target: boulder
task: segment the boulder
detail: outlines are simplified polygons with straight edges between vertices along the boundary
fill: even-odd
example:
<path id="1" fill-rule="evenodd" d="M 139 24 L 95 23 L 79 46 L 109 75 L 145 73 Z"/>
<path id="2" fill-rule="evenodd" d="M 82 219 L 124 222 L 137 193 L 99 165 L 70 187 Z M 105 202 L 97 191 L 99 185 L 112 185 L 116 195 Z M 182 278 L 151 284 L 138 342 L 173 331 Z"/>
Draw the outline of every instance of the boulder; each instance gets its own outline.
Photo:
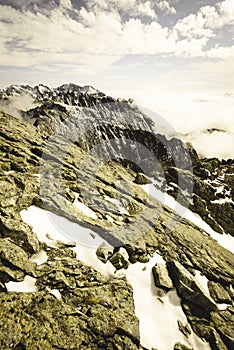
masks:
<path id="1" fill-rule="evenodd" d="M 23 222 L 19 214 L 13 213 L 11 214 L 13 215 L 6 217 L 0 217 L 0 230 L 4 231 L 3 236 L 5 237 L 9 237 L 13 242 L 21 247 L 26 251 L 32 254 L 37 253 L 39 250 L 39 242 L 36 234 L 34 233 L 29 225 Z"/>
<path id="2" fill-rule="evenodd" d="M 4 265 L 11 268 L 23 271 L 29 273 L 34 270 L 36 264 L 30 261 L 26 252 L 21 248 L 12 242 L 10 239 L 6 238 L 0 238 L 0 258 L 3 263 L 4 261 Z"/>
<path id="3" fill-rule="evenodd" d="M 225 303 L 230 304 L 232 301 L 231 297 L 226 289 L 219 283 L 211 281 L 208 282 L 208 286 L 210 293 L 211 297 L 213 298 L 216 303 Z"/>
<path id="4" fill-rule="evenodd" d="M 109 260 L 112 264 L 117 270 L 124 268 L 125 269 L 127 268 L 129 264 L 128 259 L 129 261 L 129 257 L 127 251 L 123 248 L 121 247 L 118 251 L 113 254 Z"/>
<path id="5" fill-rule="evenodd" d="M 96 252 L 97 257 L 104 263 L 106 263 L 111 256 L 113 255 L 114 249 L 113 247 L 109 246 L 104 243 L 102 243 L 98 248 Z"/>
<path id="6" fill-rule="evenodd" d="M 155 285 L 156 287 L 161 288 L 165 290 L 168 290 L 173 289 L 173 283 L 169 275 L 166 265 L 162 263 L 158 264 L 156 264 L 152 269 Z"/>
<path id="7" fill-rule="evenodd" d="M 190 302 L 196 305 L 200 308 L 203 308 L 209 312 L 217 310 L 217 307 L 201 288 L 197 282 L 194 276 L 187 270 L 177 261 L 171 261 L 167 263 L 170 276 L 176 288 L 178 293 L 181 298 Z"/>
<path id="8" fill-rule="evenodd" d="M 210 343 L 212 350 L 228 350 L 228 349 L 224 343 L 223 342 L 219 334 L 216 330 L 213 330 L 211 333 Z"/>
<path id="9" fill-rule="evenodd" d="M 234 308 L 229 306 L 226 310 L 222 311 L 212 312 L 211 315 L 211 319 L 215 327 L 219 333 L 223 342 L 227 347 L 227 348 L 231 350 L 234 349 Z"/>
<path id="10" fill-rule="evenodd" d="M 137 173 L 137 175 L 135 179 L 135 183 L 141 185 L 147 184 L 151 183 L 150 179 L 143 173 L 139 172 L 141 173 Z"/>

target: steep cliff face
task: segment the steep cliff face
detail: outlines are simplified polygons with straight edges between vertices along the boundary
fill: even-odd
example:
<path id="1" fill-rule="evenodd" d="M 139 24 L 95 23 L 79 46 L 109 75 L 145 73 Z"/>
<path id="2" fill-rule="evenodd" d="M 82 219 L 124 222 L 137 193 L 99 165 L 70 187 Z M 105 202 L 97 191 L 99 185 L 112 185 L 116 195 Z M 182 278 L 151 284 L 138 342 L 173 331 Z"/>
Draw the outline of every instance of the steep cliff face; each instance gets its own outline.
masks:
<path id="1" fill-rule="evenodd" d="M 201 341 L 198 347 L 192 342 L 193 332 L 209 343 L 212 349 L 232 349 L 234 345 L 233 333 L 233 299 L 234 257 L 230 250 L 225 249 L 220 238 L 220 244 L 201 228 L 182 218 L 172 209 L 165 205 L 171 197 L 158 191 L 146 193 L 147 186 L 166 191 L 182 202 L 187 203 L 218 231 L 222 228 L 225 233 L 214 237 L 227 237 L 226 233 L 232 233 L 233 189 L 232 185 L 233 161 L 223 162 L 215 159 L 199 160 L 191 146 L 185 147 L 179 139 L 168 140 L 165 136 L 157 134 L 153 122 L 129 102 L 116 101 L 93 89 L 68 85 L 52 90 L 46 87 L 23 87 L 38 105 L 22 113 L 23 121 L 3 112 L 0 113 L 1 189 L 0 245 L 1 269 L 0 299 L 1 309 L 0 345 L 5 349 L 54 349 L 58 348 L 77 349 L 142 349 L 138 321 L 135 315 L 137 299 L 133 299 L 130 272 L 136 261 L 147 269 L 147 264 L 157 252 L 163 260 L 163 267 L 155 266 L 154 271 L 158 303 L 165 302 L 165 298 L 176 289 L 181 301 L 183 312 L 192 328 L 178 323 L 183 345 L 175 344 L 175 349 L 194 347 L 194 350 L 206 348 L 207 344 Z M 55 226 L 61 223 L 55 214 L 61 216 L 78 225 L 68 235 L 66 224 L 60 231 L 77 242 L 77 252 L 72 248 L 74 244 L 55 241 L 49 235 L 40 236 L 34 223 L 35 213 L 31 223 L 25 219 L 25 214 L 36 207 L 46 210 Z M 128 283 L 124 277 L 105 276 L 82 262 L 82 246 L 89 245 L 96 249 L 100 243 L 96 243 L 95 235 L 99 235 L 104 243 L 96 252 L 102 262 L 94 261 L 95 268 L 112 265 L 118 270 L 126 272 Z M 20 283 L 30 277 L 35 290 L 25 294 L 11 291 L 11 283 Z M 16 87 L 1 92 L 1 98 L 12 103 L 12 99 L 16 92 L 21 99 L 21 89 Z M 35 254 L 47 254 L 44 262 L 35 263 Z M 198 283 L 200 274 L 205 280 L 206 290 Z M 85 110 L 78 104 L 81 94 L 85 100 Z M 43 226 L 42 218 L 38 226 Z M 89 241 L 90 231 L 93 237 Z"/>

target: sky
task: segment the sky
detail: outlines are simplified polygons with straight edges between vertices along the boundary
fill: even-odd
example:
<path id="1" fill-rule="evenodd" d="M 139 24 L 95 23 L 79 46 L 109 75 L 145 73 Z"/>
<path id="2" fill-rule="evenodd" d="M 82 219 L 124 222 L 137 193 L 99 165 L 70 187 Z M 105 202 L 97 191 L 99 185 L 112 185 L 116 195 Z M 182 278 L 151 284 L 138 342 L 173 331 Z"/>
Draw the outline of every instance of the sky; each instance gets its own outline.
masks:
<path id="1" fill-rule="evenodd" d="M 233 146 L 234 78 L 234 0 L 200 0 L 196 1 L 188 0 L 85 0 L 0 0 L 0 88 L 15 84 L 24 84 L 35 85 L 39 83 L 55 86 L 70 82 L 80 85 L 91 85 L 108 94 L 117 97 L 134 98 L 137 103 L 158 113 L 170 122 L 178 131 L 189 135 L 201 150 L 205 145 L 212 150 L 214 144 L 220 144 L 219 150 L 224 158 L 229 156 L 224 152 Z M 208 146 L 205 133 L 200 140 L 195 132 L 214 127 L 220 130 L 207 136 L 212 142 Z M 224 145 L 222 129 L 229 133 Z M 220 151 L 221 145 L 226 149 Z"/>

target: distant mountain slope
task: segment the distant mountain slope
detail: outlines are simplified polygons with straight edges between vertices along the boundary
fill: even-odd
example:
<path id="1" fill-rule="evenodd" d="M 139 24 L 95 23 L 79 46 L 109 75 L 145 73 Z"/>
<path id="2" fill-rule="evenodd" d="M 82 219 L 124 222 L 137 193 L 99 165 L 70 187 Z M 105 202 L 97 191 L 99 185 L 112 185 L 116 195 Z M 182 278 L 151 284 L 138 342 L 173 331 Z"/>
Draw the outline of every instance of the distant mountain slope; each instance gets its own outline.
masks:
<path id="1" fill-rule="evenodd" d="M 79 145 L 86 150 L 94 149 L 99 154 L 114 158 L 122 159 L 122 163 L 130 165 L 135 170 L 140 169 L 144 171 L 148 177 L 152 177 L 158 181 L 158 188 L 174 196 L 178 201 L 187 206 L 200 215 L 212 228 L 221 233 L 225 232 L 234 235 L 233 209 L 234 203 L 234 196 L 233 173 L 234 163 L 232 159 L 226 161 L 215 158 L 211 159 L 199 159 L 195 150 L 190 144 L 185 144 L 177 138 L 168 139 L 157 132 L 157 127 L 151 119 L 140 111 L 131 100 L 115 99 L 106 95 L 90 86 L 81 87 L 74 84 L 66 84 L 56 88 L 50 88 L 41 84 L 34 87 L 26 85 L 19 86 L 13 85 L 8 88 L 0 90 L 0 107 L 4 110 L 33 124 L 40 130 L 50 134 L 58 132 L 61 122 L 67 121 L 69 129 L 75 131 L 72 136 Z M 132 161 L 126 160 L 132 157 Z M 112 139 L 111 143 L 106 142 Z"/>

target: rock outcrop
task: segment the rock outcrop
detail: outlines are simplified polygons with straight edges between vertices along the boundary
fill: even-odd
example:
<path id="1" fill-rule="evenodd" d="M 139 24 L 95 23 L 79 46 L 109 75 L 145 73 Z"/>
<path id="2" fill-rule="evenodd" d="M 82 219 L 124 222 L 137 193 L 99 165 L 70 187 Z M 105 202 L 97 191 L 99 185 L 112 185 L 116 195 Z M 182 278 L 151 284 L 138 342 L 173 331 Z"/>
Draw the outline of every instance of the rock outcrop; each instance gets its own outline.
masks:
<path id="1" fill-rule="evenodd" d="M 67 84 L 52 89 L 41 84 L 35 87 L 14 85 L 0 91 L 0 108 L 7 109 L 8 104 L 14 104 L 14 97 L 28 97 L 31 101 L 31 109 L 18 111 L 20 117 L 36 126 L 41 132 L 50 133 L 59 128 L 60 123 L 68 120 L 69 133 L 64 136 L 74 138 L 84 150 L 95 149 L 96 154 L 112 156 L 112 158 L 122 158 L 122 163 L 144 172 L 149 176 L 153 177 L 160 182 L 156 185 L 159 189 L 166 191 L 184 205 L 189 205 L 192 210 L 197 213 L 217 232 L 234 235 L 233 209 L 234 201 L 233 169 L 234 165 L 233 160 L 199 159 L 191 144 L 184 145 L 178 138 L 167 139 L 164 135 L 158 134 L 153 122 L 133 104 L 127 100 L 115 99 L 91 87 L 82 87 L 72 84 Z M 99 146 L 103 140 L 110 141 Z M 146 149 L 149 150 L 146 162 Z M 162 168 L 158 167 L 159 162 Z"/>
<path id="2" fill-rule="evenodd" d="M 77 259 L 71 246 L 57 242 L 57 248 L 48 248 L 22 219 L 20 212 L 33 205 L 48 210 L 97 233 L 108 242 L 111 248 L 102 246 L 97 251 L 97 256 L 104 262 L 111 262 L 117 269 L 128 268 L 129 264 L 137 262 L 146 263 L 156 251 L 166 260 L 169 276 L 165 265 L 158 265 L 153 269 L 156 286 L 165 290 L 176 289 L 181 299 L 182 306 L 192 329 L 199 337 L 208 340 L 212 349 L 233 349 L 233 305 L 234 255 L 200 229 L 148 194 L 141 186 L 165 175 L 164 184 L 154 184 L 159 189 L 164 189 L 182 202 L 191 199 L 190 208 L 196 212 L 217 231 L 233 234 L 232 210 L 233 190 L 233 161 L 200 160 L 191 146 L 186 148 L 180 140 L 167 138 L 154 132 L 153 122 L 130 103 L 117 101 L 99 92 L 70 85 L 56 89 L 40 86 L 33 88 L 23 87 L 37 106 L 21 113 L 23 121 L 0 111 L 0 204 L 0 321 L 0 344 L 2 349 L 141 349 L 138 322 L 135 315 L 132 289 L 123 277 L 106 277 Z M 34 278 L 37 291 L 28 293 L 8 292 L 7 288 L 9 281 L 22 282 L 27 275 Z M 0 99 L 10 103 L 15 93 L 21 95 L 21 89 L 13 87 L 0 92 Z M 127 147 L 135 151 L 136 164 L 130 159 L 112 159 L 105 154 L 123 155 Z M 198 285 L 195 275 L 195 270 L 199 271 L 207 278 L 210 296 Z M 32 262 L 32 256 L 42 250 L 46 251 L 49 259 L 40 266 Z M 144 159 L 140 145 L 136 150 L 136 141 L 150 150 L 151 158 Z M 184 163 L 179 161 L 181 153 L 191 161 L 191 167 L 184 169 Z M 110 145 L 100 148 L 101 140 L 116 140 Z M 185 194 L 194 182 L 194 191 L 191 198 Z M 219 303 L 228 303 L 226 310 L 218 310 Z M 174 349 L 187 349 L 185 345 L 177 343 Z M 154 163 L 154 156 L 159 161 L 163 172 Z M 95 125 L 96 116 L 101 117 L 102 123 Z M 134 142 L 118 143 L 119 138 L 125 141 L 129 139 Z M 69 137 L 63 133 L 69 127 Z M 89 209 L 89 215 L 79 208 Z M 132 122 L 127 123 L 129 116 L 133 118 Z M 81 107 L 88 107 L 84 114 Z M 228 199 L 224 203 L 220 203 L 220 199 Z M 97 146 L 95 152 L 90 151 Z"/>

